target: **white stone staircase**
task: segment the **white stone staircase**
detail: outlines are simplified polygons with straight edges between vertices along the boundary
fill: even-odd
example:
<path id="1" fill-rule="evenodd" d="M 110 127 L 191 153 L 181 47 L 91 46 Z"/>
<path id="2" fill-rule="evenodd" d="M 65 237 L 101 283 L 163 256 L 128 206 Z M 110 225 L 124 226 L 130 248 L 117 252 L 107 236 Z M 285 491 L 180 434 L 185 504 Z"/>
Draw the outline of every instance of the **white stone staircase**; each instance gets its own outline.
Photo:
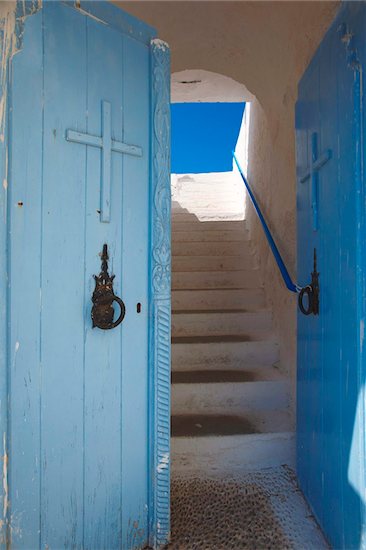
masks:
<path id="1" fill-rule="evenodd" d="M 173 188 L 172 233 L 172 462 L 173 473 L 189 475 L 200 471 L 225 474 L 229 471 L 245 471 L 283 464 L 293 465 L 293 438 L 289 408 L 289 383 L 278 367 L 279 356 L 277 344 L 273 337 L 271 311 L 266 307 L 260 274 L 256 266 L 251 242 L 238 206 L 239 202 L 229 181 L 216 181 L 211 185 L 208 175 L 193 182 L 189 177 L 178 193 Z M 224 184 L 229 198 L 225 201 Z"/>

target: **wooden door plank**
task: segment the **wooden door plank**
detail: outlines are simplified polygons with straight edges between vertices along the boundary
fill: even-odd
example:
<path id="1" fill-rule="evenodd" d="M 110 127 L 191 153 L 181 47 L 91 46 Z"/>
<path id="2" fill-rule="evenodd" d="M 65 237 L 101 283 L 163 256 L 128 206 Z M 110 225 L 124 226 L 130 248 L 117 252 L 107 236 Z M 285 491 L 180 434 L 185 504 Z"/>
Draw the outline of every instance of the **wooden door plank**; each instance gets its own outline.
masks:
<path id="1" fill-rule="evenodd" d="M 303 482 L 302 488 L 310 501 L 322 502 L 322 457 L 323 448 L 320 442 L 322 431 L 322 370 L 320 340 L 319 336 L 320 324 L 319 316 L 304 316 L 298 311 L 298 430 L 299 434 L 297 455 L 299 474 Z M 314 132 L 319 133 L 319 67 L 314 64 L 308 70 L 301 84 L 297 116 L 298 132 L 303 134 L 303 138 L 307 143 L 301 142 L 300 158 L 298 160 L 300 166 L 309 169 L 311 150 L 311 139 Z M 303 183 L 298 182 L 298 281 L 301 286 L 309 284 L 313 267 L 313 256 L 314 248 L 319 249 L 319 231 L 313 231 L 311 203 L 311 183 L 310 179 Z"/>
<path id="2" fill-rule="evenodd" d="M 123 547 L 141 547 L 148 534 L 148 497 L 147 476 L 142 476 L 140 472 L 148 472 L 148 333 L 148 317 L 149 313 L 148 294 L 149 285 L 148 266 L 149 225 L 149 123 L 149 48 L 125 36 L 123 57 L 124 69 L 123 91 L 124 101 L 124 141 L 142 147 L 143 155 L 140 159 L 125 154 L 123 164 L 123 293 L 126 298 L 126 308 L 127 312 L 122 335 L 122 423 L 123 436 L 122 459 Z M 141 303 L 141 313 L 137 313 L 137 303 Z M 132 409 L 129 403 L 135 404 Z"/>
<path id="3" fill-rule="evenodd" d="M 86 18 L 75 10 L 56 2 L 46 2 L 43 7 L 45 19 L 44 38 L 45 71 L 44 78 L 45 97 L 44 130 L 43 232 L 42 263 L 42 404 L 42 487 L 42 533 L 41 548 L 83 547 L 83 453 L 84 449 L 83 412 L 84 382 L 83 378 L 85 305 L 84 300 L 85 281 L 83 260 L 85 221 L 85 178 L 86 164 L 85 151 L 77 144 L 68 143 L 65 138 L 67 128 L 85 131 L 86 123 Z"/>
<path id="4" fill-rule="evenodd" d="M 104 243 L 108 244 L 110 273 L 115 273 L 114 289 L 116 294 L 124 296 L 121 278 L 122 251 L 121 246 L 122 233 L 121 222 L 123 184 L 122 175 L 123 154 L 115 152 L 111 153 L 111 186 L 110 223 L 102 223 L 99 216 L 101 185 L 101 151 L 90 147 L 87 150 L 87 201 L 85 265 L 86 340 L 85 353 L 85 547 L 90 548 L 121 548 L 121 447 L 122 443 L 121 418 L 121 339 L 124 323 L 113 330 L 92 329 L 90 315 L 92 294 L 95 285 L 92 274 L 99 274 L 101 266 L 100 255 Z M 102 101 L 108 101 L 111 106 L 112 134 L 115 139 L 122 140 L 122 70 L 122 36 L 115 31 L 88 18 L 88 132 L 101 135 Z"/>
<path id="5" fill-rule="evenodd" d="M 355 122 L 356 108 L 355 104 L 356 72 L 346 60 L 347 53 L 345 43 L 341 43 L 334 69 L 337 73 L 338 142 L 339 152 L 338 162 L 339 216 L 341 223 L 339 254 L 339 277 L 341 282 L 338 296 L 333 297 L 340 303 L 339 317 L 341 324 L 341 338 L 339 342 L 339 352 L 341 396 L 341 419 L 339 449 L 342 467 L 339 473 L 342 483 L 342 501 L 343 537 L 339 540 L 335 538 L 336 533 L 333 527 L 331 540 L 334 545 L 344 544 L 344 548 L 357 548 L 361 546 L 362 503 L 357 487 L 363 492 L 364 487 L 360 487 L 360 473 L 365 467 L 363 450 L 359 448 L 360 434 L 365 428 L 357 417 L 357 412 L 360 387 L 358 319 L 357 299 L 359 299 L 357 286 L 358 268 L 357 234 L 359 222 L 357 180 L 355 163 L 360 143 L 360 136 L 357 136 Z M 348 23 L 353 27 L 354 23 L 352 16 Z M 364 209 L 364 197 L 361 204 Z"/>
<path id="6" fill-rule="evenodd" d="M 341 270 L 339 253 L 341 241 L 341 227 L 340 186 L 338 182 L 338 139 L 337 66 L 339 62 L 339 51 L 343 46 L 335 33 L 323 47 L 319 58 L 319 90 L 320 130 L 318 138 L 319 152 L 330 148 L 332 152 L 332 158 L 321 170 L 318 175 L 319 231 L 321 235 L 321 244 L 318 255 L 321 278 L 321 301 L 322 369 L 323 375 L 322 379 L 323 435 L 322 439 L 323 451 L 322 479 L 323 489 L 323 524 L 326 532 L 333 531 L 337 540 L 341 540 L 343 529 L 342 483 L 341 466 L 341 455 L 339 451 L 341 444 L 341 379 L 342 363 L 340 359 L 341 327 L 342 305 L 339 299 L 341 292 Z"/>
<path id="7" fill-rule="evenodd" d="M 43 64 L 42 13 L 38 12 L 28 20 L 23 40 L 22 51 L 13 58 L 12 67 L 11 120 L 10 124 L 11 164 L 9 187 L 10 249 L 9 253 L 11 282 L 9 298 L 10 308 L 9 369 L 10 456 L 9 501 L 11 505 L 10 519 L 12 544 L 18 548 L 38 548 L 40 543 L 40 479 L 41 473 L 40 444 L 40 380 L 41 374 L 40 351 L 41 276 L 42 176 Z M 23 92 L 31 89 L 30 93 Z"/>

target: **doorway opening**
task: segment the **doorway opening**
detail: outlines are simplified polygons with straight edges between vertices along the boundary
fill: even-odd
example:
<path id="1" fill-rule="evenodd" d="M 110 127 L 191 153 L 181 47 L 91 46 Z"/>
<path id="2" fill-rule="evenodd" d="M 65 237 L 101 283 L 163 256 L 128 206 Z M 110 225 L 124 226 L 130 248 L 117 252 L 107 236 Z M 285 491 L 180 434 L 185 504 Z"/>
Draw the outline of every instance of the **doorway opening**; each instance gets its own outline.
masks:
<path id="1" fill-rule="evenodd" d="M 237 168 L 233 166 L 232 149 L 236 152 L 243 169 L 247 174 L 250 126 L 251 95 L 244 86 L 224 76 L 204 71 L 185 71 L 172 76 L 172 367 L 172 472 L 183 473 L 204 471 L 251 470 L 254 466 L 266 467 L 286 463 L 293 467 L 293 433 L 291 423 L 288 381 L 279 367 L 278 348 L 272 326 L 272 313 L 266 303 L 260 268 L 245 220 L 247 206 L 245 188 Z"/>
<path id="2" fill-rule="evenodd" d="M 201 533 L 203 545 L 211 540 L 213 547 L 219 547 L 221 533 L 210 523 L 215 514 L 197 520 L 205 497 L 226 516 L 231 513 L 238 523 L 238 536 L 248 536 L 246 522 L 258 516 L 258 502 L 263 501 L 267 521 L 271 522 L 271 507 L 278 509 L 281 520 L 269 529 L 278 547 L 284 547 L 287 534 L 282 503 L 290 500 L 302 519 L 309 513 L 301 497 L 295 497 L 296 487 L 289 473 L 294 470 L 294 433 L 290 381 L 281 368 L 277 341 L 272 320 L 272 312 L 263 288 L 262 266 L 246 223 L 247 210 L 252 208 L 232 155 L 234 150 L 243 171 L 247 175 L 250 162 L 251 110 L 255 99 L 244 86 L 223 75 L 197 70 L 173 74 L 172 81 L 172 398 L 172 433 L 171 446 L 172 468 L 172 522 L 173 544 L 179 545 L 188 531 L 197 532 L 196 522 L 206 526 Z M 270 486 L 275 487 L 270 506 L 263 495 Z M 252 500 L 247 498 L 253 475 L 257 478 Z M 226 499 L 233 500 L 234 510 L 227 505 Z M 281 497 L 274 495 L 280 486 Z M 291 536 L 296 532 L 292 525 Z"/>

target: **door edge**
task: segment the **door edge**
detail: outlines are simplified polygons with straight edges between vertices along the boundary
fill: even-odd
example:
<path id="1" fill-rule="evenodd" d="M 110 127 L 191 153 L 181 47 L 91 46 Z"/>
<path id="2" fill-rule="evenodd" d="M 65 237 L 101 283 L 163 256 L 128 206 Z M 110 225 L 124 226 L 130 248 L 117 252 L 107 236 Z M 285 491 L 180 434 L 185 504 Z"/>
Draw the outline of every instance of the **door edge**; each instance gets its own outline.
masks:
<path id="1" fill-rule="evenodd" d="M 149 544 L 154 548 L 159 548 L 167 543 L 170 537 L 170 407 L 171 353 L 171 197 L 170 174 L 170 51 L 167 43 L 155 38 L 150 44 L 151 127 L 150 216 L 150 257 L 149 276 L 150 280 L 149 345 L 149 361 L 150 385 L 149 392 L 150 426 L 149 443 L 150 447 L 149 476 L 150 489 L 149 502 Z"/>

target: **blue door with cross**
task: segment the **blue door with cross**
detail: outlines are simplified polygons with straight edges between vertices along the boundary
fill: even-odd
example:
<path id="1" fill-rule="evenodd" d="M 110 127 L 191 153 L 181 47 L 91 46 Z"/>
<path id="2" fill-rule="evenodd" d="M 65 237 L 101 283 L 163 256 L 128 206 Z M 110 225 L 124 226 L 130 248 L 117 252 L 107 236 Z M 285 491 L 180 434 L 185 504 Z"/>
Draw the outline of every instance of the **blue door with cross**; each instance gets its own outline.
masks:
<path id="1" fill-rule="evenodd" d="M 6 85 L 2 90 L 7 102 L 6 136 L 1 156 L 4 186 L 0 200 L 2 226 L 0 235 L 6 245 L 1 279 L 8 282 L 0 289 L 3 324 L 0 333 L 2 355 L 0 395 L 3 442 L 1 545 L 25 550 L 73 548 L 98 549 L 160 547 L 169 537 L 169 395 L 170 296 L 169 183 L 169 50 L 151 28 L 107 2 L 59 2 L 19 2 L 16 7 L 13 35 L 18 53 L 9 52 Z"/>
<path id="2" fill-rule="evenodd" d="M 359 2 L 350 2 L 343 5 L 301 80 L 296 111 L 297 162 L 298 282 L 302 287 L 310 283 L 312 271 L 319 272 L 319 313 L 315 315 L 298 314 L 297 471 L 300 485 L 331 546 L 338 549 L 366 548 L 365 376 L 366 368 L 364 347 L 366 306 L 366 248 L 366 194 L 364 174 L 365 149 L 364 128 L 365 100 L 362 87 L 362 74 L 366 64 L 366 47 L 364 37 L 366 25 L 366 4 Z"/>

